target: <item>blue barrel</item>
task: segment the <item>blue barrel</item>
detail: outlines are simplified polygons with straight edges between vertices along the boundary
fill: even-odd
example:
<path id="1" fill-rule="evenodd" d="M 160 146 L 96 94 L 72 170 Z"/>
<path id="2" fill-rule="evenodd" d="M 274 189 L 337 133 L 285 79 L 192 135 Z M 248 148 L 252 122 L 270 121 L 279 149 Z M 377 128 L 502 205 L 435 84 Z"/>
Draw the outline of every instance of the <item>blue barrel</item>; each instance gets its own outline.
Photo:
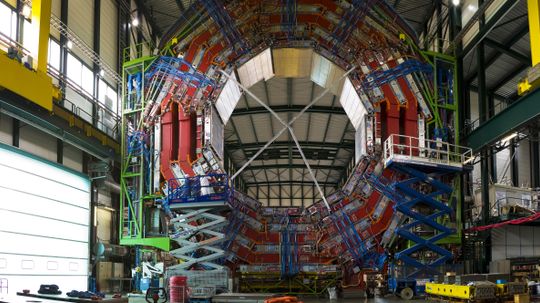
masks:
<path id="1" fill-rule="evenodd" d="M 140 283 L 140 289 L 144 294 L 147 291 L 150 286 L 151 280 L 150 278 L 141 278 Z"/>

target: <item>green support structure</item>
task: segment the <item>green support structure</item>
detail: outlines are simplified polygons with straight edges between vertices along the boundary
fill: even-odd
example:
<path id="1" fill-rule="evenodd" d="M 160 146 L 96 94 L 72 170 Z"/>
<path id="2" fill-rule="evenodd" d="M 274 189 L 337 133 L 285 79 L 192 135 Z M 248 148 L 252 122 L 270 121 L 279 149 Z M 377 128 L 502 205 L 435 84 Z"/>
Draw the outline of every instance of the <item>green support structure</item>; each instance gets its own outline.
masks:
<path id="1" fill-rule="evenodd" d="M 167 235 L 150 237 L 145 229 L 145 222 L 151 208 L 146 205 L 153 205 L 156 198 L 155 194 L 145 184 L 145 178 L 151 174 L 148 163 L 150 159 L 145 159 L 144 148 L 136 145 L 144 140 L 138 142 L 137 131 L 143 128 L 143 115 L 146 104 L 144 89 L 145 85 L 144 81 L 147 68 L 152 64 L 155 58 L 147 56 L 123 63 L 122 117 L 121 181 L 120 227 L 120 244 L 132 246 L 149 246 L 158 248 L 166 251 L 170 251 L 170 240 Z"/>
<path id="2" fill-rule="evenodd" d="M 475 152 L 490 144 L 519 129 L 531 121 L 540 117 L 540 106 L 538 106 L 538 100 L 540 97 L 540 89 L 537 89 L 514 102 L 508 107 L 489 120 L 482 124 L 468 135 L 466 139 L 467 143 L 473 150 Z"/>

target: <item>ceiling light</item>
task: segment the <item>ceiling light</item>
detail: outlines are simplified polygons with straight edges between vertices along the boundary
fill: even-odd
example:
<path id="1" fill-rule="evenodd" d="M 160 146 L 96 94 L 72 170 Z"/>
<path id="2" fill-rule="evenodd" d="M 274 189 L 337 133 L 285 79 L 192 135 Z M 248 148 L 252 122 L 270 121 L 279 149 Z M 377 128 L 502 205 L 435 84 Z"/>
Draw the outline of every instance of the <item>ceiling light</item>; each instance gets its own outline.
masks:
<path id="1" fill-rule="evenodd" d="M 452 0 L 452 4 L 455 6 L 461 5 L 460 4 L 460 0 Z"/>
<path id="2" fill-rule="evenodd" d="M 25 3 L 23 6 L 22 10 L 22 14 L 26 19 L 30 18 L 31 12 L 31 8 L 29 4 Z"/>
<path id="3" fill-rule="evenodd" d="M 501 140 L 501 144 L 504 144 L 514 138 L 517 137 L 518 133 L 516 132 L 517 133 L 513 133 L 509 135 Z"/>
<path id="4" fill-rule="evenodd" d="M 67 46 L 70 50 L 73 46 L 73 44 L 71 40 L 68 40 L 67 42 Z"/>
<path id="5" fill-rule="evenodd" d="M 105 72 L 102 68 L 100 71 L 100 75 L 102 78 L 105 74 Z"/>
<path id="6" fill-rule="evenodd" d="M 134 18 L 131 23 L 133 27 L 137 27 L 139 24 L 139 22 L 138 18 Z"/>
<path id="7" fill-rule="evenodd" d="M 469 4 L 468 6 L 468 10 L 470 11 L 474 11 L 473 12 L 477 10 L 476 6 L 472 4 Z"/>

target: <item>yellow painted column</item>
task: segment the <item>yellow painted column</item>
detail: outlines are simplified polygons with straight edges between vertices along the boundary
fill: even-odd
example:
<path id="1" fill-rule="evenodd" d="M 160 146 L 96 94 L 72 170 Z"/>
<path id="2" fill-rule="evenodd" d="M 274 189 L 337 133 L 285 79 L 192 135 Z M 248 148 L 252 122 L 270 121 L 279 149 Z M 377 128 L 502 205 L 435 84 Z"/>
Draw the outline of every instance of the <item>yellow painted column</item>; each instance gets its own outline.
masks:
<path id="1" fill-rule="evenodd" d="M 530 34 L 531 53 L 532 63 L 533 67 L 540 63 L 540 0 L 528 0 L 528 14 Z"/>
<path id="2" fill-rule="evenodd" d="M 30 51 L 34 60 L 33 67 L 39 72 L 47 73 L 48 49 L 48 43 L 50 31 L 51 5 L 52 0 L 32 0 L 32 31 L 35 41 L 33 41 Z"/>

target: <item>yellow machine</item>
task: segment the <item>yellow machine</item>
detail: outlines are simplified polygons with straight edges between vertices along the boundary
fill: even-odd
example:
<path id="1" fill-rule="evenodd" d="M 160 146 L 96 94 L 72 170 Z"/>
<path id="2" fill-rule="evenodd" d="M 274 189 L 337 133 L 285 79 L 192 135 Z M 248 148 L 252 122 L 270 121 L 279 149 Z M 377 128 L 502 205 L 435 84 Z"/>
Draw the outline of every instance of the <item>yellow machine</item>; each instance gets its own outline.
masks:
<path id="1" fill-rule="evenodd" d="M 527 283 L 523 282 L 508 282 L 510 283 L 501 284 L 497 284 L 497 295 L 499 298 L 506 299 L 513 299 L 514 295 L 525 294 L 529 293 L 528 292 L 528 288 Z"/>
<path id="2" fill-rule="evenodd" d="M 442 284 L 440 283 L 426 283 L 425 293 L 432 299 L 454 302 L 480 302 L 490 300 L 512 300 L 514 295 L 525 294 L 527 293 L 528 288 L 526 283 L 518 282 L 512 282 L 501 284 L 496 284 L 485 281 L 480 282 L 474 282 L 467 285 Z"/>

